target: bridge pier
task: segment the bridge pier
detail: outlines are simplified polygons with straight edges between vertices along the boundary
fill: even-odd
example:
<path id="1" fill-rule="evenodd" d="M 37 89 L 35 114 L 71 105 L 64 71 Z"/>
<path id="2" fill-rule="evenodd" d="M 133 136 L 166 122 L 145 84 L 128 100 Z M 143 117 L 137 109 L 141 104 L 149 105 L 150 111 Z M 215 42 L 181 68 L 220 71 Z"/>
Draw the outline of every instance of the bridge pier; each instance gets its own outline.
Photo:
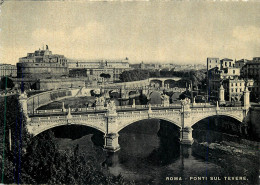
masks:
<path id="1" fill-rule="evenodd" d="M 194 141 L 192 135 L 192 130 L 194 130 L 190 127 L 186 127 L 182 129 L 181 128 L 180 139 L 180 143 L 184 145 L 192 145 Z"/>
<path id="2" fill-rule="evenodd" d="M 115 152 L 121 149 L 120 148 L 118 141 L 119 134 L 117 133 L 110 133 L 108 134 L 107 134 L 104 136 L 105 140 L 104 150 L 108 151 L 109 152 Z"/>

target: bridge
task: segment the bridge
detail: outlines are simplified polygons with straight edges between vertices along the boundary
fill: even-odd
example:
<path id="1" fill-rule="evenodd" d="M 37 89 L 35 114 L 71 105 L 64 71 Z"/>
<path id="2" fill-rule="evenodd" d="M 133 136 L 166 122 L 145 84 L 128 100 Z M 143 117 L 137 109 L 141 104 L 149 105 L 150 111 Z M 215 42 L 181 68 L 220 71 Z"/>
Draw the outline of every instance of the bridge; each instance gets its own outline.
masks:
<path id="1" fill-rule="evenodd" d="M 30 112 L 36 112 L 36 110 L 40 107 L 48 104 L 52 102 L 57 101 L 68 98 L 74 97 L 87 96 L 91 96 L 91 92 L 96 92 L 106 98 L 110 98 L 110 94 L 114 92 L 119 94 L 121 99 L 126 99 L 133 98 L 140 95 L 141 94 L 145 95 L 149 99 L 152 92 L 156 91 L 159 92 L 163 93 L 164 91 L 173 92 L 182 92 L 186 91 L 186 88 L 170 88 L 164 87 L 158 88 L 147 86 L 142 87 L 136 86 L 137 87 L 127 86 L 120 87 L 112 85 L 114 86 L 102 87 L 90 87 L 62 89 L 49 91 L 44 92 L 33 95 L 26 98 L 27 102 L 27 110 Z"/>
<path id="2" fill-rule="evenodd" d="M 118 142 L 119 135 L 119 131 L 131 124 L 141 120 L 150 119 L 158 119 L 167 121 L 179 128 L 180 134 L 180 143 L 190 145 L 193 143 L 192 130 L 192 126 L 201 120 L 213 116 L 226 116 L 231 117 L 242 123 L 238 126 L 246 131 L 249 107 L 250 107 L 249 96 L 249 92 L 246 87 L 244 94 L 244 106 L 240 107 L 222 107 L 217 104 L 213 105 L 203 103 L 199 104 L 195 102 L 191 103 L 189 99 L 182 100 L 182 104 L 170 104 L 169 99 L 165 98 L 163 99 L 163 103 L 159 105 L 136 105 L 124 106 L 120 107 L 115 105 L 114 101 L 110 101 L 106 106 L 102 105 L 96 108 L 68 109 L 47 110 L 39 111 L 34 114 L 28 109 L 28 98 L 25 94 L 21 94 L 19 100 L 27 121 L 27 129 L 33 136 L 52 128 L 64 125 L 82 125 L 94 128 L 104 133 L 105 144 L 104 147 L 106 150 L 114 152 L 120 149 Z M 221 93 L 219 98 L 223 98 L 223 94 Z"/>

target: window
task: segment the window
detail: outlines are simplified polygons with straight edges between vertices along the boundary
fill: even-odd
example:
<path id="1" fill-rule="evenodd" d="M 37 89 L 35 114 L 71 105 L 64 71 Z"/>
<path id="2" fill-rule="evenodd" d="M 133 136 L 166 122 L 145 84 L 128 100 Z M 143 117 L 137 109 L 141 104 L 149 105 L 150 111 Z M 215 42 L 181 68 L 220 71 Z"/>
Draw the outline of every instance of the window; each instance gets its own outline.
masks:
<path id="1" fill-rule="evenodd" d="M 235 70 L 233 70 L 233 74 L 235 74 Z"/>

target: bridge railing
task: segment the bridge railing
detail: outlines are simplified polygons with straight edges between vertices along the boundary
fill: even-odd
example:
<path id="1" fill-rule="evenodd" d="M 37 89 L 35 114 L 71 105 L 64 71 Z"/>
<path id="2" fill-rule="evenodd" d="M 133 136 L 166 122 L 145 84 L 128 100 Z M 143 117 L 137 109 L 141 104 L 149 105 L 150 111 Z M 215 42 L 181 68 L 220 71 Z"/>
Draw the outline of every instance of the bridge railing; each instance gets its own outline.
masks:
<path id="1" fill-rule="evenodd" d="M 194 111 L 216 111 L 217 109 L 217 107 L 215 106 L 213 107 L 195 107 L 191 108 L 193 112 Z M 245 107 L 220 107 L 219 106 L 218 111 L 230 111 L 237 110 L 241 110 Z"/>
<path id="2" fill-rule="evenodd" d="M 49 109 L 47 110 L 35 110 L 37 111 L 28 110 L 28 114 L 29 116 L 36 115 L 57 114 L 66 114 L 68 113 L 68 109 Z M 102 111 L 106 112 L 108 108 L 104 107 L 86 107 L 84 108 L 71 108 L 71 112 L 74 113 L 88 113 L 86 112 L 92 113 Z M 217 109 L 217 107 L 208 103 L 198 103 L 194 104 L 191 104 L 191 109 L 194 111 L 213 111 Z M 145 110 L 149 109 L 149 105 L 134 105 L 136 106 L 130 105 L 125 105 L 123 106 L 116 106 L 116 110 L 118 111 L 129 110 L 136 110 L 141 109 L 139 110 L 145 109 Z M 166 106 L 162 104 L 154 104 L 150 105 L 152 109 L 168 109 L 166 108 L 175 109 L 181 109 L 182 105 L 180 103 L 178 104 L 170 104 Z M 239 110 L 243 109 L 243 107 L 219 107 L 218 110 Z"/>
<path id="3" fill-rule="evenodd" d="M 31 118 L 31 122 L 39 122 L 46 121 L 61 120 L 66 120 L 66 116 L 49 116 L 47 117 L 33 117 Z"/>
<path id="4" fill-rule="evenodd" d="M 28 114 L 29 116 L 36 115 L 55 114 L 64 114 L 68 113 L 68 109 L 49 109 L 45 110 L 38 110 L 32 111 L 34 110 L 28 110 Z M 105 107 L 85 107 L 81 108 L 71 108 L 71 112 L 74 113 L 81 113 L 92 112 L 101 111 L 105 111 L 108 109 Z M 149 109 L 149 105 L 134 105 L 136 106 L 130 105 L 126 105 L 122 106 L 116 106 L 116 110 L 118 111 L 123 110 L 128 110 L 145 109 Z M 153 104 L 152 103 L 151 108 L 174 108 L 178 109 L 181 108 L 181 104 L 170 104 L 166 106 L 162 104 Z"/>
<path id="5" fill-rule="evenodd" d="M 44 122 L 62 121 L 68 120 L 67 115 L 63 115 L 65 116 L 55 116 L 39 117 L 32 117 L 31 119 L 31 123 Z M 106 113 L 97 113 L 99 114 L 94 114 L 78 115 L 71 115 L 72 118 L 80 118 L 85 119 L 83 118 L 90 119 L 97 119 L 104 118 L 105 115 L 106 117 Z"/>

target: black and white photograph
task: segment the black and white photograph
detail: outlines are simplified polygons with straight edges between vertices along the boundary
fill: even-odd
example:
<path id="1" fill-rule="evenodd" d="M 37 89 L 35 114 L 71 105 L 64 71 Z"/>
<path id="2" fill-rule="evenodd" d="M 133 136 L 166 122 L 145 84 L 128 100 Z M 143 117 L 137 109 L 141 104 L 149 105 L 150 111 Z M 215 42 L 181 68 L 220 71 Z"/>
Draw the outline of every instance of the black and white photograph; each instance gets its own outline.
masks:
<path id="1" fill-rule="evenodd" d="M 27 184 L 140 185 L 258 185 L 260 181 L 260 27 L 260 2 L 256 0 L 228 0 L 166 1 L 118 0 L 112 1 L 56 0 L 1 0 L 0 7 L 0 184 Z"/>

